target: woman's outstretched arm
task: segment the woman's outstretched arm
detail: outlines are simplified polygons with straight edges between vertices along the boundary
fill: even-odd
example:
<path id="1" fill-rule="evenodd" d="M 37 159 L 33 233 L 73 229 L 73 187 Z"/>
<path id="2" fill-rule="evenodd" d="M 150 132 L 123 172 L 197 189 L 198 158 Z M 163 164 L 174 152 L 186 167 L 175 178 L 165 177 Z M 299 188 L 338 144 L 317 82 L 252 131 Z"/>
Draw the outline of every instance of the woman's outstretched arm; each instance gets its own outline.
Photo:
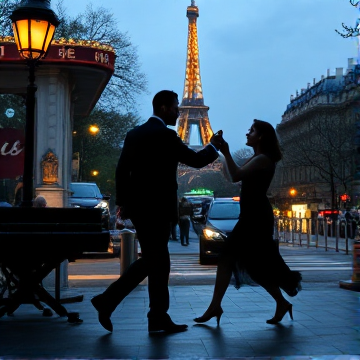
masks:
<path id="1" fill-rule="evenodd" d="M 228 143 L 224 140 L 220 148 L 221 153 L 225 156 L 226 163 L 232 182 L 236 182 L 240 181 L 245 177 L 257 170 L 261 169 L 266 168 L 271 165 L 271 161 L 268 157 L 263 154 L 255 155 L 250 158 L 244 165 L 240 167 L 236 164 L 231 155 Z"/>

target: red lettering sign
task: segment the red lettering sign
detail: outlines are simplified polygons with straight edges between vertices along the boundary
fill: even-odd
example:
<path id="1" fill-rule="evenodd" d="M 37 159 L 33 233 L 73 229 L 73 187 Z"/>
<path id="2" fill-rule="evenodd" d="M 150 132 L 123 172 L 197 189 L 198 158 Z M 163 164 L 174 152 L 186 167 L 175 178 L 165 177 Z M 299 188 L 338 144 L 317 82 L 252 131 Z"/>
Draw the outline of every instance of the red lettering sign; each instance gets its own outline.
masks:
<path id="1" fill-rule="evenodd" d="M 24 135 L 23 131 L 18 129 L 7 128 L 1 129 L 0 127 L 0 179 L 14 179 L 18 176 L 23 175 L 24 159 Z"/>

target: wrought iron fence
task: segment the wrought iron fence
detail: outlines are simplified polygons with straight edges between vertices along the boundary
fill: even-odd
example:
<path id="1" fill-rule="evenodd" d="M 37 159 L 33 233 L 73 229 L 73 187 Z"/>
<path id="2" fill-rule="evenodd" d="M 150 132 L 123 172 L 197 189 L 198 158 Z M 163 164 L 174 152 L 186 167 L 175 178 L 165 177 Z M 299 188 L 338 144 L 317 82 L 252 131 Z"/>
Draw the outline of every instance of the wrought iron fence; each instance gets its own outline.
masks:
<path id="1" fill-rule="evenodd" d="M 280 243 L 286 243 L 295 246 L 301 246 L 323 248 L 327 251 L 329 249 L 333 249 L 336 251 L 345 251 L 347 255 L 352 250 L 354 241 L 360 239 L 359 234 L 359 226 L 354 224 L 351 220 L 349 223 L 346 219 L 340 220 L 334 220 L 330 218 L 326 218 L 314 219 L 279 216 L 275 217 L 274 228 L 274 239 Z"/>

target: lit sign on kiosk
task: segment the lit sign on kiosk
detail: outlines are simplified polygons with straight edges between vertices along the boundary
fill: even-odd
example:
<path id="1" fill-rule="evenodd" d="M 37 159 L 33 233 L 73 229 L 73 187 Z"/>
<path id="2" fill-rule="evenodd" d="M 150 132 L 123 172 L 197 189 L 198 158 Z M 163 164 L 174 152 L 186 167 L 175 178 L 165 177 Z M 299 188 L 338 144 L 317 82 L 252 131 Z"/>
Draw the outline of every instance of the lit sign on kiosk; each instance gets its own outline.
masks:
<path id="1" fill-rule="evenodd" d="M 53 41 L 46 58 L 41 61 L 44 63 L 59 62 L 63 63 L 69 61 L 83 63 L 96 63 L 100 65 L 105 66 L 113 70 L 115 59 L 115 54 L 114 50 L 110 45 L 106 45 L 93 41 L 80 40 L 76 42 L 73 40 L 58 39 Z M 6 37 L 0 36 L 0 61 L 22 61 L 12 37 Z"/>
<path id="2" fill-rule="evenodd" d="M 198 188 L 196 189 L 189 190 L 191 191 L 184 194 L 186 195 L 204 195 L 213 196 L 214 194 L 215 193 L 211 190 L 203 188 Z"/>

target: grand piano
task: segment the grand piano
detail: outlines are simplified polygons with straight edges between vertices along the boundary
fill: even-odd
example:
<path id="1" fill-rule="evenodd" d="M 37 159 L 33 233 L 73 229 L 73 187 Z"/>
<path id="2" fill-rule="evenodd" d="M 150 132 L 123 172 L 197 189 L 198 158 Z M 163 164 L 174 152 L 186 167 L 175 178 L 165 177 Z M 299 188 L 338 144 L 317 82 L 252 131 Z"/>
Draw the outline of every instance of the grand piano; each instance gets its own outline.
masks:
<path id="1" fill-rule="evenodd" d="M 107 251 L 110 239 L 109 231 L 102 229 L 101 209 L 55 208 L 0 208 L 0 270 L 2 274 L 0 278 L 0 286 L 6 287 L 6 291 L 0 289 L 0 317 L 12 314 L 21 304 L 30 303 L 40 309 L 44 309 L 42 303 L 46 304 L 60 316 L 67 316 L 69 322 L 82 322 L 77 313 L 69 313 L 63 305 L 59 296 L 52 296 L 42 284 L 43 279 L 53 270 L 58 270 L 60 265 L 64 260 L 75 261 L 84 252 L 102 252 Z M 55 293 L 59 294 L 59 283 L 56 283 Z"/>

